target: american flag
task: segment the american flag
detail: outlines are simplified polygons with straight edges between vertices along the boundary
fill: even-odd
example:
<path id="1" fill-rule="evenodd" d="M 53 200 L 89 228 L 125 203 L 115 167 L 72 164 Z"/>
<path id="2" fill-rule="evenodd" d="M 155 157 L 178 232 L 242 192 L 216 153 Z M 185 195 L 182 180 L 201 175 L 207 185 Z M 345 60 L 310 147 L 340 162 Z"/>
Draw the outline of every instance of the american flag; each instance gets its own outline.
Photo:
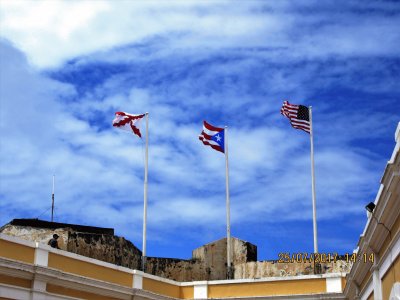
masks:
<path id="1" fill-rule="evenodd" d="M 199 140 L 203 142 L 203 144 L 211 147 L 216 150 L 221 152 L 224 153 L 224 128 L 222 128 L 216 127 L 204 121 L 203 124 L 203 129 L 200 135 L 199 136 Z"/>
<path id="2" fill-rule="evenodd" d="M 134 115 L 123 112 L 115 112 L 115 117 L 113 121 L 113 126 L 120 129 L 126 130 L 132 132 L 140 137 L 141 137 L 141 134 L 139 129 L 137 126 L 138 121 L 140 121 L 145 115 L 146 114 Z"/>
<path id="3" fill-rule="evenodd" d="M 307 106 L 301 105 L 290 104 L 288 101 L 284 101 L 284 102 L 281 109 L 281 114 L 289 118 L 291 124 L 294 128 L 303 130 L 309 133 L 310 133 L 310 129 L 309 110 Z"/>

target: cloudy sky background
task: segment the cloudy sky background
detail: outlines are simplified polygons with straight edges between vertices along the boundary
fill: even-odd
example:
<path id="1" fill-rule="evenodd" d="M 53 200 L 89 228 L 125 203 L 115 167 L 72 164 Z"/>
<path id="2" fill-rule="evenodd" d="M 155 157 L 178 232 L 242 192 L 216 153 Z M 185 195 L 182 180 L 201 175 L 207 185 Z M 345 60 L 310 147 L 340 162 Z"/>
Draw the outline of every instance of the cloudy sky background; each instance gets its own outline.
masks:
<path id="1" fill-rule="evenodd" d="M 38 218 L 50 220 L 52 176 L 56 176 L 56 221 L 112 228 L 141 248 L 142 230 L 144 143 L 137 137 L 112 128 L 111 123 L 115 111 L 134 113 L 149 112 L 149 165 L 148 256 L 190 258 L 192 249 L 225 236 L 225 163 L 223 154 L 202 145 L 198 138 L 204 119 L 217 126 L 229 126 L 231 217 L 232 235 L 258 245 L 259 259 L 276 259 L 279 252 L 313 251 L 309 137 L 305 132 L 293 129 L 279 111 L 283 101 L 313 106 L 319 248 L 321 252 L 352 252 L 366 223 L 365 205 L 375 199 L 381 176 L 394 147 L 394 134 L 400 114 L 400 3 L 394 1 L 189 1 L 15 1 L 0 0 L 0 143 L 0 224 L 4 224 L 15 218 Z"/>

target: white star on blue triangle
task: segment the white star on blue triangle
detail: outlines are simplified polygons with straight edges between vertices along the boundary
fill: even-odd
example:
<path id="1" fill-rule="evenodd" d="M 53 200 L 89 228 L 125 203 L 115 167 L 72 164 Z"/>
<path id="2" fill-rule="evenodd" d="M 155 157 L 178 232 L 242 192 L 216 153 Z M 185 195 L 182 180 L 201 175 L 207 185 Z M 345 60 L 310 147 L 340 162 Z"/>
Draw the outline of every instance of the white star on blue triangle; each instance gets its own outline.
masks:
<path id="1" fill-rule="evenodd" d="M 211 139 L 217 143 L 222 149 L 223 153 L 224 151 L 224 130 L 221 131 L 211 137 Z"/>

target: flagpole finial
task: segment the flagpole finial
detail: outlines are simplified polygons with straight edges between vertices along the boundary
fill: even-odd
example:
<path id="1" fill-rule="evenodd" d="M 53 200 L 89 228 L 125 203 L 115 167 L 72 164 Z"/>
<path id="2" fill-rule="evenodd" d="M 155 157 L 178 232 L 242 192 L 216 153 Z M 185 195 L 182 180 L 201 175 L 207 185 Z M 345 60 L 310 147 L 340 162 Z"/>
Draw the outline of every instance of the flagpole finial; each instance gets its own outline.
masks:
<path id="1" fill-rule="evenodd" d="M 148 113 L 150 112 L 145 112 L 146 115 L 150 114 Z"/>

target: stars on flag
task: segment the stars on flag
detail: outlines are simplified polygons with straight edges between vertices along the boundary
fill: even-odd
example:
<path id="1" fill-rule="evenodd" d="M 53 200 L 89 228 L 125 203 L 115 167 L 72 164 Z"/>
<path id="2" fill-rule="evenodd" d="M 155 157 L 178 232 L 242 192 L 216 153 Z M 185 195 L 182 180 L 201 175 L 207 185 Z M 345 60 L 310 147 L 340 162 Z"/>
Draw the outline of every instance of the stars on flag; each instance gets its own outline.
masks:
<path id="1" fill-rule="evenodd" d="M 310 128 L 309 111 L 308 107 L 301 105 L 290 104 L 288 101 L 284 101 L 284 102 L 281 109 L 281 114 L 285 116 L 289 119 L 292 126 L 294 128 L 302 130 L 308 133 L 310 133 Z"/>
<path id="2" fill-rule="evenodd" d="M 204 121 L 203 124 L 203 129 L 200 135 L 199 134 L 199 139 L 204 143 L 202 144 L 209 146 L 218 151 L 225 153 L 224 148 L 225 148 L 224 141 L 224 128 L 222 128 L 216 127 Z"/>

